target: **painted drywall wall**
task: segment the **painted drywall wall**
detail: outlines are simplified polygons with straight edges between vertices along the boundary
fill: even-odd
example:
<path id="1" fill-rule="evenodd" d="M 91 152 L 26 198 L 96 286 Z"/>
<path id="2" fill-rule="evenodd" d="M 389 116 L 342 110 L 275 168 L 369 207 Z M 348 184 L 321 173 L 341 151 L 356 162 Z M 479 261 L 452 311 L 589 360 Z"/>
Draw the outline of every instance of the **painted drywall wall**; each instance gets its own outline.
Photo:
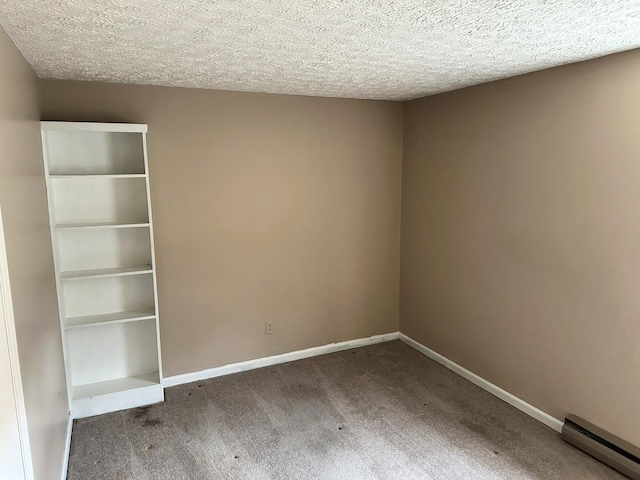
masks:
<path id="1" fill-rule="evenodd" d="M 417 100 L 405 103 L 401 249 L 401 331 L 466 368 L 560 419 L 568 412 L 575 413 L 634 444 L 640 445 L 640 205 L 640 50 L 634 51 Z"/>
<path id="2" fill-rule="evenodd" d="M 46 194 L 40 138 L 37 77 L 0 26 L 0 202 L 3 217 L 8 265 L 29 434 L 36 480 L 60 479 L 66 436 L 68 410 L 51 244 L 49 230 Z"/>
<path id="3" fill-rule="evenodd" d="M 398 331 L 399 233 L 402 141 L 402 104 L 388 102 L 302 97 L 161 87 L 47 80 L 42 82 L 42 111 L 44 120 L 136 122 L 149 124 L 148 145 L 152 202 L 155 231 L 163 364 L 165 377 L 329 343 Z M 274 321 L 275 334 L 265 336 L 265 321 Z"/>

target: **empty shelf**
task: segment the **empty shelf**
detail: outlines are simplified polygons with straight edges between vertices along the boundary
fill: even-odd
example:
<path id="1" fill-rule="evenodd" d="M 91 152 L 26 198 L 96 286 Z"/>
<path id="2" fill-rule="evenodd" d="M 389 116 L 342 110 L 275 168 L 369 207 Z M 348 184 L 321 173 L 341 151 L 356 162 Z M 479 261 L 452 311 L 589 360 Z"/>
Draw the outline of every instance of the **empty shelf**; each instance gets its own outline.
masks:
<path id="1" fill-rule="evenodd" d="M 131 178 L 144 178 L 146 174 L 52 174 L 48 176 L 53 179 L 79 179 L 83 178 L 96 179 L 108 179 Z"/>
<path id="2" fill-rule="evenodd" d="M 57 224 L 54 229 L 62 229 L 85 228 L 135 228 L 148 227 L 151 225 L 147 222 L 133 223 L 106 222 L 100 223 L 89 223 L 67 224 Z"/>
<path id="3" fill-rule="evenodd" d="M 75 400 L 124 391 L 133 389 L 159 385 L 159 375 L 157 371 L 152 373 L 141 375 L 122 378 L 83 385 L 78 385 L 73 387 L 73 400 Z"/>
<path id="4" fill-rule="evenodd" d="M 123 323 L 144 320 L 153 319 L 155 318 L 155 314 L 153 310 L 147 311 L 136 311 L 114 312 L 105 314 L 101 314 L 73 317 L 66 318 L 65 328 L 74 328 L 105 325 L 117 323 Z"/>
<path id="5" fill-rule="evenodd" d="M 83 278 L 112 277 L 136 275 L 153 273 L 151 265 L 142 265 L 144 266 L 110 268 L 86 270 L 62 272 L 60 276 L 62 280 L 78 279 Z"/>

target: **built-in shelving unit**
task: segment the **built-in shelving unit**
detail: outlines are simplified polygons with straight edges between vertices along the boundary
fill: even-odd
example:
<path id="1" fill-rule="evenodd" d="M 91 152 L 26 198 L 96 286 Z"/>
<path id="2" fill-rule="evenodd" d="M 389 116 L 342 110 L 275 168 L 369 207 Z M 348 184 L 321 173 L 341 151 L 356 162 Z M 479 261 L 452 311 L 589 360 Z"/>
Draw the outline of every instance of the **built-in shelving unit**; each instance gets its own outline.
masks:
<path id="1" fill-rule="evenodd" d="M 41 127 L 61 326 L 71 413 L 77 418 L 163 401 L 154 246 L 146 147 L 147 125 L 66 122 L 42 122 Z"/>

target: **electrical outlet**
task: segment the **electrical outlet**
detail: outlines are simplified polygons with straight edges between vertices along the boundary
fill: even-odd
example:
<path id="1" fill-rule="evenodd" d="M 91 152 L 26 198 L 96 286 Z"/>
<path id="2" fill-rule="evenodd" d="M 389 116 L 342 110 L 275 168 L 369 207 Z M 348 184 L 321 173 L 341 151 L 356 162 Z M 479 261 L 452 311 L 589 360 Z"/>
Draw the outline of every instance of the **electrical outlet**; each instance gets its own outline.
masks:
<path id="1" fill-rule="evenodd" d="M 274 333 L 274 322 L 272 321 L 268 321 L 266 322 L 265 323 L 265 335 L 269 335 Z"/>

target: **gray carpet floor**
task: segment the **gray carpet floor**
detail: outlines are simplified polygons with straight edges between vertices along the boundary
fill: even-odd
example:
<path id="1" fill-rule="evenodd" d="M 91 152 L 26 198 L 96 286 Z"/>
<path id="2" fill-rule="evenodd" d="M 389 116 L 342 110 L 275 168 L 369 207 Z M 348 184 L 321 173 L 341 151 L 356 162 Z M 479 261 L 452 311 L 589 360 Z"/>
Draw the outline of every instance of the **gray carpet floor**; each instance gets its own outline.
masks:
<path id="1" fill-rule="evenodd" d="M 622 479 L 626 478 L 563 442 L 557 433 L 398 341 L 328 355 L 166 389 L 165 403 L 81 420 L 74 422 L 68 479 L 73 480 L 327 479 L 375 479 L 394 480 L 423 479 L 510 479 Z"/>

